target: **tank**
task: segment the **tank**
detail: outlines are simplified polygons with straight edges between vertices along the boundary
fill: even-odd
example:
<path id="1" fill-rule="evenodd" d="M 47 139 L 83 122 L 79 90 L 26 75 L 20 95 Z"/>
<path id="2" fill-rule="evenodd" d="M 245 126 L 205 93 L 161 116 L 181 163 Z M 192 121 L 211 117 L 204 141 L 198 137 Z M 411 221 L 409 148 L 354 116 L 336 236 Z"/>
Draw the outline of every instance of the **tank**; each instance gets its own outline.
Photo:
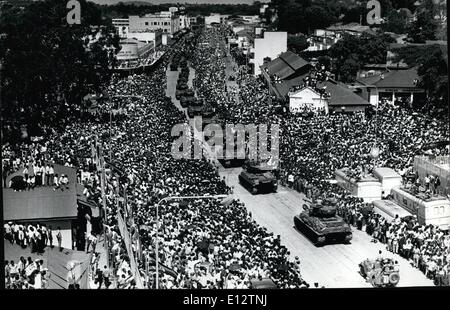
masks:
<path id="1" fill-rule="evenodd" d="M 196 116 L 198 116 L 202 115 L 202 113 L 203 107 L 201 106 L 193 105 L 189 105 L 187 111 L 189 117 L 192 118 Z"/>
<path id="2" fill-rule="evenodd" d="M 194 91 L 191 89 L 186 89 L 184 90 L 176 90 L 175 95 L 176 99 L 179 100 L 184 96 L 185 97 L 193 97 L 194 95 Z"/>
<path id="3" fill-rule="evenodd" d="M 186 108 L 190 105 L 196 100 L 195 97 L 191 96 L 181 96 L 180 101 L 180 105 L 184 108 Z"/>
<path id="4" fill-rule="evenodd" d="M 387 258 L 378 258 L 380 259 L 373 260 L 367 259 L 359 264 L 360 273 L 372 286 L 377 287 L 395 287 L 399 283 L 400 279 L 399 271 L 395 268 L 395 264 L 391 259 Z"/>
<path id="5" fill-rule="evenodd" d="M 189 88 L 187 83 L 181 82 L 182 83 L 177 83 L 176 88 L 176 90 L 187 90 Z"/>
<path id="6" fill-rule="evenodd" d="M 319 203 L 319 204 L 312 205 L 314 206 L 294 217 L 294 221 L 295 227 L 312 241 L 317 246 L 321 246 L 329 242 L 349 243 L 352 238 L 352 232 L 350 227 L 341 217 L 336 214 L 336 208 L 332 206 L 326 206 Z"/>
<path id="7" fill-rule="evenodd" d="M 275 192 L 277 191 L 278 183 L 276 176 L 273 169 L 267 166 L 263 166 L 258 164 L 250 164 L 244 163 L 243 170 L 239 175 L 238 179 L 240 184 L 246 188 L 254 195 L 264 191 Z"/>

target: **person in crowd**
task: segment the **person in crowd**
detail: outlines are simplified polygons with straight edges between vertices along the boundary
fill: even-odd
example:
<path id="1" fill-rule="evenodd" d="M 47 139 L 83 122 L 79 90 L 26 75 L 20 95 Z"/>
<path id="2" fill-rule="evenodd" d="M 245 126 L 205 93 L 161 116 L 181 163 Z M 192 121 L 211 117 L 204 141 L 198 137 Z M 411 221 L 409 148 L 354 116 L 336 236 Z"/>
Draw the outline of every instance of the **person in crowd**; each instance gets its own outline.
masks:
<path id="1" fill-rule="evenodd" d="M 67 165 L 90 172 L 84 196 L 99 206 L 106 205 L 104 227 L 110 227 L 107 238 L 113 271 L 106 266 L 102 269 L 103 283 L 109 288 L 111 274 L 117 275 L 120 287 L 126 287 L 127 279 L 137 279 L 130 266 L 123 239 L 119 232 L 118 214 L 124 217 L 123 224 L 130 232 L 133 223 L 138 227 L 142 250 L 147 252 L 147 267 L 154 269 L 156 260 L 155 245 L 159 244 L 161 265 L 166 266 L 160 285 L 167 288 L 219 287 L 228 288 L 246 288 L 251 280 L 271 277 L 280 288 L 310 287 L 301 277 L 299 264 L 290 260 L 290 253 L 277 237 L 255 222 L 241 201 L 235 200 L 225 209 L 215 200 L 202 200 L 168 204 L 159 210 L 160 236 L 156 234 L 156 204 L 165 197 L 228 193 L 230 189 L 218 174 L 215 166 L 206 159 L 195 160 L 175 159 L 171 156 L 172 139 L 170 132 L 174 125 L 186 122 L 184 111 L 180 111 L 166 95 L 166 71 L 168 60 L 164 59 L 151 75 L 133 75 L 125 79 L 113 74 L 110 84 L 105 87 L 110 99 L 98 107 L 100 111 L 112 103 L 124 107 L 127 115 L 118 116 L 110 125 L 109 115 L 100 113 L 96 118 L 70 122 L 62 131 L 50 135 L 47 150 L 52 163 Z M 445 126 L 429 126 L 426 118 L 415 117 L 411 111 L 383 103 L 378 104 L 378 122 L 374 117 L 374 112 L 346 114 L 339 113 L 310 115 L 277 112 L 273 104 L 269 104 L 270 93 L 266 85 L 241 68 L 237 74 L 235 88 L 228 87 L 223 47 L 219 44 L 228 32 L 225 26 L 200 32 L 199 40 L 211 44 L 194 47 L 193 43 L 186 43 L 173 52 L 183 56 L 196 71 L 193 84 L 196 94 L 205 99 L 205 107 L 213 109 L 229 123 L 254 124 L 277 124 L 281 127 L 279 176 L 282 183 L 303 190 L 306 196 L 315 199 L 334 196 L 339 214 L 352 225 L 369 233 L 374 241 L 388 244 L 389 250 L 405 255 L 404 244 L 412 243 L 413 262 L 419 267 L 428 263 L 428 256 L 449 254 L 435 232 L 414 222 L 412 229 L 406 229 L 403 220 L 390 223 L 374 212 L 362 212 L 367 205 L 326 180 L 333 179 L 335 169 L 346 168 L 349 175 L 357 180 L 374 169 L 374 160 L 369 155 L 377 129 L 380 148 L 379 165 L 393 168 L 398 171 L 411 167 L 414 157 L 425 143 L 436 141 L 449 134 Z M 119 167 L 105 173 L 104 183 L 98 158 L 98 146 L 110 154 Z M 126 192 L 127 210 L 123 213 L 115 204 Z M 48 175 L 54 176 L 54 189 L 66 187 L 52 169 Z M 316 87 L 321 81 L 306 80 L 309 86 Z M 195 268 L 199 264 L 210 264 L 206 271 Z M 145 264 L 137 259 L 138 268 L 143 272 Z M 118 133 L 114 139 L 108 139 L 110 131 Z M 58 245 L 61 250 L 61 235 L 58 227 Z M 102 186 L 105 193 L 103 201 Z"/>
<path id="2" fill-rule="evenodd" d="M 59 250 L 62 251 L 63 247 L 62 249 L 62 236 L 59 225 L 57 228 L 57 231 L 56 236 Z"/>

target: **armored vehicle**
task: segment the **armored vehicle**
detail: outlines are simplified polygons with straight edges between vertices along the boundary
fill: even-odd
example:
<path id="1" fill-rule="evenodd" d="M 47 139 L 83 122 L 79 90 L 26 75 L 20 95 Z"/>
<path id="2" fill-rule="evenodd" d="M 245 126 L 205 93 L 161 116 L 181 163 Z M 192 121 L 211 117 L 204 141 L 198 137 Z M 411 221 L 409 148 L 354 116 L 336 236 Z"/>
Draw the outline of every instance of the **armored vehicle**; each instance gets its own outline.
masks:
<path id="1" fill-rule="evenodd" d="M 294 217 L 294 221 L 295 227 L 312 241 L 317 246 L 322 246 L 327 242 L 334 241 L 348 243 L 352 238 L 352 232 L 350 227 L 341 217 L 336 214 L 336 208 L 332 206 L 324 206 L 320 201 L 308 209 Z"/>
<path id="2" fill-rule="evenodd" d="M 178 71 L 178 63 L 176 63 L 172 62 L 170 66 L 170 70 L 173 71 Z"/>
<path id="3" fill-rule="evenodd" d="M 180 105 L 184 108 L 186 108 L 191 105 L 196 101 L 195 97 L 191 96 L 181 96 L 180 101 Z"/>
<path id="4" fill-rule="evenodd" d="M 189 105 L 187 111 L 189 117 L 192 118 L 196 116 L 198 116 L 202 115 L 202 113 L 203 107 L 201 106 L 193 105 Z"/>
<path id="5" fill-rule="evenodd" d="M 187 84 L 188 83 L 181 82 L 183 83 L 177 83 L 176 90 L 187 90 L 189 88 Z"/>
<path id="6" fill-rule="evenodd" d="M 194 91 L 191 89 L 186 89 L 184 90 L 177 90 L 175 94 L 176 99 L 179 100 L 184 96 L 185 97 L 190 97 L 194 96 Z"/>
<path id="7" fill-rule="evenodd" d="M 379 258 L 380 259 L 373 260 L 367 259 L 359 264 L 360 273 L 372 286 L 377 287 L 395 287 L 399 282 L 400 278 L 398 269 L 396 269 L 395 265 L 392 259 L 386 258 L 383 259 Z"/>
<path id="8" fill-rule="evenodd" d="M 262 191 L 270 191 L 277 192 L 278 182 L 273 169 L 268 166 L 264 166 L 259 164 L 252 164 L 244 163 L 243 170 L 239 175 L 239 183 L 248 189 L 254 195 Z"/>

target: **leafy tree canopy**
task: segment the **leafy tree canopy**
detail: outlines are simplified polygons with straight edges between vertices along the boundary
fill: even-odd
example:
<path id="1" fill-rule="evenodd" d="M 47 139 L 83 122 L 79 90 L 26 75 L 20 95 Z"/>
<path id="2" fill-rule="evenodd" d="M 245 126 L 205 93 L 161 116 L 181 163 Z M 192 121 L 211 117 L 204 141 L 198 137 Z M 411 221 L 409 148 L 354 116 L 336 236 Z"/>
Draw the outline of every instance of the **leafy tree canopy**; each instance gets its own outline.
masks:
<path id="1" fill-rule="evenodd" d="M 80 0 L 81 6 L 81 25 L 67 25 L 66 16 L 68 12 L 65 1 L 55 0 L 35 1 L 23 10 L 10 9 L 3 12 L 0 18 L 0 33 L 4 33 L 0 41 L 0 57 L 2 64 L 2 77 L 1 81 L 2 95 L 2 117 L 12 131 L 23 124 L 28 125 L 31 131 L 44 125 L 56 122 L 60 123 L 69 115 L 74 116 L 79 109 L 82 97 L 86 94 L 93 91 L 100 91 L 102 85 L 109 80 L 110 76 L 108 68 L 112 61 L 114 52 L 118 47 L 118 37 L 110 35 L 113 31 L 112 25 L 108 24 L 101 18 L 101 14 L 95 5 L 85 0 Z M 88 35 L 95 33 L 89 25 L 98 25 L 102 34 L 98 41 L 90 41 Z"/>

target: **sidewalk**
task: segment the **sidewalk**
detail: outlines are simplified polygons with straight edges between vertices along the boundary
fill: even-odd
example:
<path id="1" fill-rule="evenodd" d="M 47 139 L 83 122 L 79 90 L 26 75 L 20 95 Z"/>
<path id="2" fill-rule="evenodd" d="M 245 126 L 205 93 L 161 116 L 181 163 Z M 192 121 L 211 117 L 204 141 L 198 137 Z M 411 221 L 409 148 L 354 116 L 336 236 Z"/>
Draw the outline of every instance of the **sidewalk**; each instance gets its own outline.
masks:
<path id="1" fill-rule="evenodd" d="M 107 265 L 107 256 L 108 254 L 105 248 L 104 240 L 104 236 L 103 234 L 99 236 L 99 241 L 97 242 L 96 251 L 99 255 L 98 261 L 96 265 L 97 265 L 97 268 L 103 269 L 104 266 Z M 90 268 L 89 279 L 89 288 L 92 289 L 97 289 L 98 285 L 94 283 L 95 277 L 95 270 L 91 264 Z M 112 271 L 111 274 L 111 279 L 110 277 L 111 284 L 108 289 L 115 289 L 116 287 L 116 282 Z M 106 288 L 103 283 L 101 290 L 102 289 L 106 289 Z"/>

